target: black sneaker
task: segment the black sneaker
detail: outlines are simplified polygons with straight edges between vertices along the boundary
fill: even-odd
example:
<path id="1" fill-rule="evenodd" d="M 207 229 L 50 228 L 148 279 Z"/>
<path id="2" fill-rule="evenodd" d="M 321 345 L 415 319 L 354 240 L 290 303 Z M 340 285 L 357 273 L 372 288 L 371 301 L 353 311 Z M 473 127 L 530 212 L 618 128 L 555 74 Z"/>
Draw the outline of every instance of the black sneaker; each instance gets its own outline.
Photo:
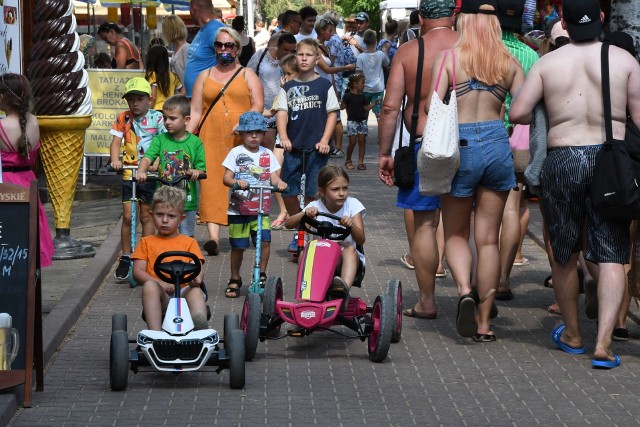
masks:
<path id="1" fill-rule="evenodd" d="M 119 263 L 114 274 L 115 278 L 119 280 L 127 280 L 129 276 L 130 263 L 130 259 L 129 257 L 121 256 L 119 260 Z"/>

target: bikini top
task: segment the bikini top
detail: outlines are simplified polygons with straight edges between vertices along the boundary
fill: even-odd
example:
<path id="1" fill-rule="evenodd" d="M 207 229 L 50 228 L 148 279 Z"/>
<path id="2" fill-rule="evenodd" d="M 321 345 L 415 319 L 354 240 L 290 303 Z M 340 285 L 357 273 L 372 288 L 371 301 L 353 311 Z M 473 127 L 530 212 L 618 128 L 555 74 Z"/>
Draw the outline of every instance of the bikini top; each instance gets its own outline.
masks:
<path id="1" fill-rule="evenodd" d="M 133 49 L 129 41 L 125 39 L 123 39 L 124 44 L 126 45 L 129 52 L 129 58 L 126 60 L 125 65 L 126 66 L 130 65 L 134 63 L 139 63 L 141 59 L 140 53 L 138 49 L 136 48 L 138 59 L 135 58 Z M 115 56 L 113 59 L 112 57 L 111 63 L 112 69 L 117 69 L 117 64 Z"/>
<path id="2" fill-rule="evenodd" d="M 476 90 L 482 90 L 490 93 L 494 95 L 500 102 L 504 102 L 506 98 L 507 90 L 500 85 L 487 85 L 479 81 L 472 77 L 468 81 L 457 83 L 455 86 L 457 96 L 461 96 L 471 91 Z"/>

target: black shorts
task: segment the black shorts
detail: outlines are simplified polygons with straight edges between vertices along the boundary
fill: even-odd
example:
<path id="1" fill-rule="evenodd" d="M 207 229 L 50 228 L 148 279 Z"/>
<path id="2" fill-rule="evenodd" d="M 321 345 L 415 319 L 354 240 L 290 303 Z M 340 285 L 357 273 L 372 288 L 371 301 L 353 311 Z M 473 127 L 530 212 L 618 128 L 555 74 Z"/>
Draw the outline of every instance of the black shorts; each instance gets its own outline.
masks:
<path id="1" fill-rule="evenodd" d="M 625 264 L 629 262 L 630 252 L 630 221 L 619 221 L 608 219 L 593 210 L 590 195 L 590 189 L 596 157 L 602 146 L 579 146 L 556 148 L 550 150 L 544 163 L 541 175 L 542 198 L 554 259 L 561 264 L 565 264 L 573 253 L 583 250 L 585 226 L 587 242 L 584 256 L 586 260 L 596 263 L 612 263 Z"/>
<path id="2" fill-rule="evenodd" d="M 146 204 L 151 205 L 156 187 L 157 184 L 154 182 L 146 182 L 144 183 L 136 183 L 136 200 L 142 203 Z M 127 203 L 131 202 L 132 192 L 132 187 L 133 183 L 130 181 L 124 181 L 122 185 L 122 202 Z"/>

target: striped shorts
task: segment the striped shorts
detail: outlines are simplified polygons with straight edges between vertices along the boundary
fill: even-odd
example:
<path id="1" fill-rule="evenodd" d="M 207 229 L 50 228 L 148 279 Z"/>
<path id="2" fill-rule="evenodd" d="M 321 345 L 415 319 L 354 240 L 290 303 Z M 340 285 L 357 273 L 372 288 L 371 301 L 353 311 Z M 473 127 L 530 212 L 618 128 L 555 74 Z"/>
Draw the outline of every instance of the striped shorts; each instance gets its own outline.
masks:
<path id="1" fill-rule="evenodd" d="M 569 261 L 571 254 L 583 250 L 585 234 L 587 241 L 584 257 L 589 261 L 596 263 L 612 263 L 625 264 L 629 262 L 630 252 L 630 222 L 607 219 L 593 210 L 590 197 L 590 189 L 596 157 L 602 145 L 550 148 L 542 169 L 541 180 L 544 210 L 554 257 L 556 262 L 563 264 Z"/>

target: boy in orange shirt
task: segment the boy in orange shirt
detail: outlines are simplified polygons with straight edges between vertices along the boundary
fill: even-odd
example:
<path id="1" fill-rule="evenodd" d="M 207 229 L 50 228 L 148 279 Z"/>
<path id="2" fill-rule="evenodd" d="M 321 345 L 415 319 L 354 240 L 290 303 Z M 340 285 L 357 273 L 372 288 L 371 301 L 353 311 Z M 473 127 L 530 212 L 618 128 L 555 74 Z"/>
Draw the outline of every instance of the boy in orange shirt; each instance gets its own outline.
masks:
<path id="1" fill-rule="evenodd" d="M 160 280 L 153 271 L 155 262 L 160 254 L 170 251 L 182 251 L 194 253 L 203 264 L 204 259 L 196 239 L 180 234 L 178 230 L 179 225 L 185 217 L 184 211 L 185 205 L 185 193 L 180 189 L 162 185 L 154 194 L 151 208 L 153 221 L 157 231 L 155 235 L 143 237 L 131 257 L 133 261 L 133 274 L 136 281 L 143 284 L 142 295 L 142 303 L 146 321 L 149 330 L 162 330 L 162 315 L 175 291 L 174 285 Z M 206 313 L 206 291 L 203 284 L 204 268 L 201 272 L 191 283 L 182 285 L 181 296 L 186 299 L 196 330 L 208 328 Z"/>

